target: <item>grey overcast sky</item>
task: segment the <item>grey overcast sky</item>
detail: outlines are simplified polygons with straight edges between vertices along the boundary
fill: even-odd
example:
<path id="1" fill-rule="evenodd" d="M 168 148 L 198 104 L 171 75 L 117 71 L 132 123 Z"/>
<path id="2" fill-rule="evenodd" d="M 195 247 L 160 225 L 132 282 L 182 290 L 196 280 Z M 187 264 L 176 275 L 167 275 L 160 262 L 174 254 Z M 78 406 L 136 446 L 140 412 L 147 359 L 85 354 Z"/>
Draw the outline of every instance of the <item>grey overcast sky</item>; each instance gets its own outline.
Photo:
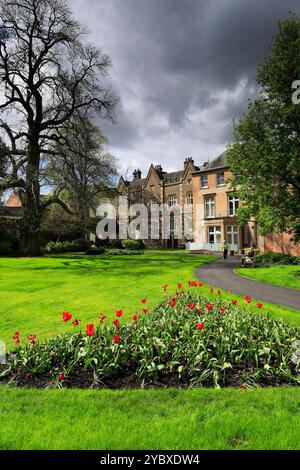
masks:
<path id="1" fill-rule="evenodd" d="M 247 107 L 247 99 L 255 96 L 257 92 L 256 79 L 256 66 L 258 61 L 267 54 L 279 20 L 286 18 L 289 11 L 300 13 L 300 0 L 70 0 L 70 5 L 76 18 L 89 27 L 91 41 L 111 57 L 113 64 L 110 79 L 119 100 L 117 111 L 117 122 L 113 124 L 103 121 L 99 124 L 110 141 L 109 149 L 118 159 L 121 172 L 130 174 L 134 168 L 140 168 L 145 176 L 150 163 L 161 163 L 164 169 L 169 171 L 181 169 L 185 156 L 193 156 L 197 163 L 212 159 L 224 150 L 231 137 L 233 119 L 241 117 Z"/>

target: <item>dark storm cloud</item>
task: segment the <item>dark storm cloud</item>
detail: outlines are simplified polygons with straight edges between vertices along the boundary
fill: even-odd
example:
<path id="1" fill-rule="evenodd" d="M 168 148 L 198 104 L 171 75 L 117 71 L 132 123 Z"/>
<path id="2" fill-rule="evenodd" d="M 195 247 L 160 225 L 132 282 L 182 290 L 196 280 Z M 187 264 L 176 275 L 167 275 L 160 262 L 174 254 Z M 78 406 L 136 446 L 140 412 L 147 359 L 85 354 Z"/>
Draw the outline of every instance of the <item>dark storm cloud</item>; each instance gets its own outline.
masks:
<path id="1" fill-rule="evenodd" d="M 110 55 L 114 64 L 111 73 L 112 84 L 120 98 L 116 124 L 100 123 L 110 142 L 110 149 L 119 158 L 123 169 L 130 169 L 138 165 L 145 170 L 151 161 L 160 162 L 168 169 L 180 167 L 186 155 L 192 154 L 200 164 L 208 155 L 212 158 L 224 149 L 231 136 L 233 118 L 239 118 L 246 109 L 247 99 L 255 96 L 257 89 L 255 78 L 257 62 L 266 55 L 279 20 L 286 18 L 290 10 L 298 13 L 300 9 L 299 0 L 97 0 L 72 0 L 70 3 L 76 16 L 89 27 L 92 41 Z"/>

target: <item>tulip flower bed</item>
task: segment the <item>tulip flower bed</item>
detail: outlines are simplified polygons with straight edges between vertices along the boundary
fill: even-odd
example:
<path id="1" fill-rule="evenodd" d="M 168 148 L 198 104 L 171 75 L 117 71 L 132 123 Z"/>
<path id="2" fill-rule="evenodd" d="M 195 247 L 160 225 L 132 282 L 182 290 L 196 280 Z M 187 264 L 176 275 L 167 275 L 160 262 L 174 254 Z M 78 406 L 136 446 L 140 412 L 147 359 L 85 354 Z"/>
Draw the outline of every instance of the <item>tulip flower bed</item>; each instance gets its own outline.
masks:
<path id="1" fill-rule="evenodd" d="M 66 324 L 66 332 L 43 343 L 38 342 L 36 336 L 31 335 L 24 346 L 21 335 L 18 331 L 14 336 L 16 347 L 8 356 L 8 363 L 3 368 L 0 378 L 1 383 L 12 383 L 20 386 L 46 388 L 66 387 L 73 388 L 105 387 L 116 388 L 128 387 L 207 386 L 215 387 L 234 386 L 245 388 L 256 386 L 288 384 L 300 385 L 298 348 L 300 343 L 300 328 L 292 327 L 265 314 L 262 304 L 256 304 L 257 311 L 248 310 L 247 306 L 252 300 L 245 295 L 245 303 L 223 299 L 219 290 L 213 297 L 199 295 L 194 287 L 203 283 L 191 281 L 187 292 L 182 291 L 181 283 L 174 297 L 167 296 L 168 286 L 163 286 L 165 296 L 161 304 L 151 312 L 147 310 L 147 299 L 141 299 L 141 307 L 129 323 L 122 318 L 123 313 L 120 309 L 111 323 L 104 313 L 100 314 L 98 325 L 90 324 L 81 329 L 80 321 L 65 311 L 62 319 Z"/>

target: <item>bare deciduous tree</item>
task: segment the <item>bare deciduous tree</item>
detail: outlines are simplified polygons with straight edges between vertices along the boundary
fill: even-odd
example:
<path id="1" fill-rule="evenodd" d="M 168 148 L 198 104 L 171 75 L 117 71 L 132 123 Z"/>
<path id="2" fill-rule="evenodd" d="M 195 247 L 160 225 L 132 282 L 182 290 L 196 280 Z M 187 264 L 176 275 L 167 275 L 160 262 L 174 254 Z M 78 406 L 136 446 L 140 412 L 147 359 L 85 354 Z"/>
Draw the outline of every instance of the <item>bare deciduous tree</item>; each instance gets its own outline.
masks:
<path id="1" fill-rule="evenodd" d="M 65 0 L 0 0 L 0 71 L 1 77 L 0 126 L 5 143 L 9 146 L 11 159 L 9 174 L 0 180 L 0 189 L 22 188 L 24 196 L 24 208 L 22 248 L 25 253 L 31 256 L 40 255 L 39 239 L 42 213 L 44 208 L 40 198 L 41 171 L 43 167 L 43 158 L 52 153 L 51 144 L 57 141 L 61 127 L 68 123 L 76 112 L 95 114 L 110 119 L 115 101 L 105 81 L 105 77 L 111 64 L 109 57 L 88 43 L 86 30 L 78 22 L 74 20 Z M 46 202 L 60 203 L 58 198 Z"/>
<path id="2" fill-rule="evenodd" d="M 104 149 L 104 145 L 107 141 L 99 129 L 86 119 L 78 119 L 71 122 L 60 132 L 59 140 L 56 144 L 45 170 L 45 180 L 53 189 L 53 196 L 50 201 L 56 198 L 62 199 L 69 204 L 74 215 L 75 226 L 83 238 L 91 230 L 90 219 L 91 221 L 90 210 L 95 210 L 102 198 L 105 198 L 114 193 L 116 170 L 114 157 Z"/>

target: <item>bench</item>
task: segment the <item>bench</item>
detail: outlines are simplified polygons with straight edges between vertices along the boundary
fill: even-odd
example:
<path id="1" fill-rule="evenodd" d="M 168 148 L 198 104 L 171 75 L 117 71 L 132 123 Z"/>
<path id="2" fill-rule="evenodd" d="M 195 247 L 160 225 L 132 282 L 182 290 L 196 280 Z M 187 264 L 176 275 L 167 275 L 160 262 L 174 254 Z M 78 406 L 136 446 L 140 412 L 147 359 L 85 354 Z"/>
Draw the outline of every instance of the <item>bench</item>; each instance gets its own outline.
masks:
<path id="1" fill-rule="evenodd" d="M 241 257 L 241 266 L 245 268 L 250 267 L 254 268 L 256 265 L 256 256 L 259 251 L 260 250 L 253 250 L 253 254 L 254 255 L 250 256 L 247 254 L 251 252 L 251 249 L 245 250 L 245 252 Z"/>

